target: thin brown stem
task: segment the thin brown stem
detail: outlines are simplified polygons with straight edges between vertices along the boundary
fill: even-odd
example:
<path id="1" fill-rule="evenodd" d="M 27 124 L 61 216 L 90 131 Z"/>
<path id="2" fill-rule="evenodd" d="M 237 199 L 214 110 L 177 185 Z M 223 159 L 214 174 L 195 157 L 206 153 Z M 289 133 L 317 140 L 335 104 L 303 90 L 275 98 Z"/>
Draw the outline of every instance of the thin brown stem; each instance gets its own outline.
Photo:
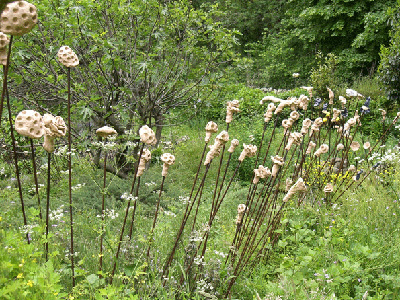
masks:
<path id="1" fill-rule="evenodd" d="M 45 258 L 47 262 L 48 260 L 48 254 L 49 248 L 48 244 L 49 244 L 48 240 L 49 230 L 49 220 L 50 200 L 50 179 L 51 173 L 50 175 L 51 165 L 51 153 L 48 153 L 47 172 L 47 188 L 46 193 L 47 191 L 46 206 L 46 231 L 45 236 L 46 234 L 45 251 Z"/>
<path id="2" fill-rule="evenodd" d="M 32 159 L 33 173 L 34 178 L 36 195 L 38 204 L 39 214 L 40 221 L 42 221 L 42 212 L 40 198 L 39 191 L 39 187 L 37 175 L 37 170 L 35 156 L 35 150 L 32 138 L 29 138 L 30 142 Z"/>
<path id="3" fill-rule="evenodd" d="M 7 62 L 5 66 L 3 66 L 3 84 L 1 96 L 0 101 L 0 125 L 1 125 L 4 102 L 4 99 L 6 95 L 7 92 L 8 94 L 8 81 L 7 83 L 8 77 L 8 73 L 10 62 L 11 51 L 12 45 L 13 37 L 11 34 L 9 45 L 8 44 Z"/>

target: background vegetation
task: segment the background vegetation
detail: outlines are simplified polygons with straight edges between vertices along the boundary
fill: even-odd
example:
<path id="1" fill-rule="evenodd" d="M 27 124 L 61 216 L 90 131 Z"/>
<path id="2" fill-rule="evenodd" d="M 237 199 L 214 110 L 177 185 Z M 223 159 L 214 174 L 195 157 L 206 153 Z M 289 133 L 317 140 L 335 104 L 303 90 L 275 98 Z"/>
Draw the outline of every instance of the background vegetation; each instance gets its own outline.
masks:
<path id="1" fill-rule="evenodd" d="M 74 196 L 76 236 L 77 286 L 72 288 L 70 280 L 67 179 L 64 140 L 60 140 L 52 172 L 51 212 L 50 259 L 45 262 L 41 245 L 45 240 L 43 225 L 23 229 L 11 153 L 9 128 L 4 113 L 0 137 L 0 299 L 147 299 L 157 297 L 161 299 L 220 299 L 230 273 L 223 263 L 235 231 L 236 206 L 245 198 L 253 172 L 254 160 L 245 161 L 230 189 L 214 226 L 207 251 L 208 259 L 200 268 L 202 277 L 209 280 L 195 282 L 196 287 L 177 284 L 190 248 L 180 247 L 169 284 L 163 289 L 157 268 L 172 246 L 201 155 L 204 136 L 203 129 L 208 120 L 224 123 L 227 101 L 239 99 L 241 111 L 228 132 L 241 141 L 257 144 L 261 139 L 265 108 L 258 103 L 266 94 L 285 99 L 305 94 L 302 85 L 314 86 L 314 96 L 328 102 L 327 85 L 338 95 L 345 95 L 348 86 L 371 98 L 370 114 L 364 116 L 360 133 L 363 140 L 377 140 L 396 114 L 399 102 L 399 17 L 400 1 L 299 1 L 230 0 L 202 1 L 135 1 L 46 0 L 33 2 L 38 9 L 40 23 L 29 35 L 15 38 L 9 82 L 13 114 L 26 108 L 66 116 L 66 73 L 55 57 L 60 45 L 70 45 L 80 57 L 80 65 L 73 73 Z M 232 299 L 399 299 L 399 219 L 398 166 L 398 129 L 394 128 L 373 159 L 381 165 L 357 190 L 345 192 L 334 205 L 327 205 L 322 197 L 288 210 L 280 221 L 279 240 L 273 251 L 253 269 L 240 277 L 233 288 Z M 101 197 L 105 192 L 107 209 L 104 261 L 112 262 L 125 206 L 121 195 L 129 190 L 139 147 L 138 128 L 145 123 L 155 129 L 159 142 L 152 150 L 152 157 L 141 186 L 133 243 L 124 242 L 120 270 L 113 285 L 108 285 L 103 273 L 98 272 L 98 240 L 101 233 Z M 153 247 L 155 251 L 150 262 L 142 264 L 149 242 L 148 238 L 161 183 L 160 156 L 163 152 L 175 153 L 177 160 L 166 180 Z M 25 150 L 26 139 L 18 136 L 20 163 L 29 224 L 39 224 L 31 165 Z M 101 186 L 103 149 L 92 145 L 98 140 L 93 131 L 102 125 L 110 125 L 118 131 L 117 146 L 110 151 L 109 182 L 105 191 Z M 199 224 L 207 222 L 213 183 L 207 182 L 199 212 Z M 39 182 L 44 186 L 46 165 L 44 151 L 38 147 Z M 38 243 L 27 245 L 23 235 L 27 230 Z M 355 101 L 348 104 L 351 115 L 362 105 Z M 380 108 L 388 111 L 387 122 L 382 122 Z M 309 113 L 320 113 L 317 109 L 310 102 Z M 46 190 L 42 187 L 39 194 L 44 198 Z M 187 234 L 184 241 L 194 238 Z M 216 167 L 209 172 L 216 174 Z"/>

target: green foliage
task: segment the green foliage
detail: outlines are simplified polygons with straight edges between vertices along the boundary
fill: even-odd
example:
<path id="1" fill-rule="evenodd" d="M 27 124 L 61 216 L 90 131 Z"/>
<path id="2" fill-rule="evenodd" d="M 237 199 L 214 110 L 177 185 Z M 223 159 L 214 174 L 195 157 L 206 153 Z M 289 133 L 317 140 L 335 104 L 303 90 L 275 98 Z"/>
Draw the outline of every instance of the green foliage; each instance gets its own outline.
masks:
<path id="1" fill-rule="evenodd" d="M 7 228 L 8 218 L 4 218 L 2 214 L 0 221 L 0 299 L 59 299 L 67 295 L 62 292 L 62 288 L 60 282 L 60 275 L 56 271 L 52 261 L 42 262 L 42 252 L 37 250 L 34 244 L 27 245 L 25 236 Z"/>
<path id="2" fill-rule="evenodd" d="M 338 79 L 336 71 L 337 63 L 337 57 L 331 53 L 324 57 L 320 51 L 316 57 L 316 66 L 311 71 L 310 81 L 313 88 L 313 97 L 320 97 L 325 101 L 329 100 L 329 97 L 327 89 L 328 87 L 334 91 L 338 84 Z"/>
<path id="3" fill-rule="evenodd" d="M 367 0 L 361 1 L 341 1 L 321 0 L 312 2 L 299 0 L 285 2 L 283 10 L 284 14 L 279 25 L 280 30 L 276 32 L 266 32 L 264 40 L 253 48 L 255 57 L 259 57 L 256 63 L 260 68 L 268 85 L 286 87 L 291 85 L 290 75 L 295 72 L 300 73 L 300 78 L 304 80 L 310 73 L 314 56 L 319 50 L 323 53 L 334 53 L 338 58 L 338 74 L 351 81 L 355 74 L 365 73 L 372 73 L 379 60 L 379 53 L 381 44 L 387 44 L 389 39 L 386 10 L 396 2 L 394 1 L 371 1 Z"/>
<path id="4" fill-rule="evenodd" d="M 400 103 L 400 75 L 399 71 L 400 67 L 400 56 L 399 52 L 400 46 L 400 35 L 399 14 L 400 2 L 398 1 L 395 9 L 389 10 L 388 13 L 391 19 L 391 34 L 390 45 L 387 47 L 382 46 L 380 54 L 381 60 L 379 67 L 379 78 L 383 84 L 388 98 L 391 102 L 395 102 Z"/>

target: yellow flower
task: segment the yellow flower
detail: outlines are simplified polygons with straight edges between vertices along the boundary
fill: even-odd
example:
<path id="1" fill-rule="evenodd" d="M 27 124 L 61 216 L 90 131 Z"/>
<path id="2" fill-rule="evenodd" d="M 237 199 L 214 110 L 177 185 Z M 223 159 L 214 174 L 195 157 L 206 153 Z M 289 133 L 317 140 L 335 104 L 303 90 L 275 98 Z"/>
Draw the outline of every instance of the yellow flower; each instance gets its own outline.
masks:
<path id="1" fill-rule="evenodd" d="M 2 221 L 2 217 L 0 215 L 0 221 Z"/>
<path id="2" fill-rule="evenodd" d="M 33 286 L 33 281 L 29 280 L 28 279 L 27 285 L 31 287 Z"/>
<path id="3" fill-rule="evenodd" d="M 23 273 L 19 273 L 17 276 L 17 278 L 20 278 L 18 279 L 23 278 Z"/>

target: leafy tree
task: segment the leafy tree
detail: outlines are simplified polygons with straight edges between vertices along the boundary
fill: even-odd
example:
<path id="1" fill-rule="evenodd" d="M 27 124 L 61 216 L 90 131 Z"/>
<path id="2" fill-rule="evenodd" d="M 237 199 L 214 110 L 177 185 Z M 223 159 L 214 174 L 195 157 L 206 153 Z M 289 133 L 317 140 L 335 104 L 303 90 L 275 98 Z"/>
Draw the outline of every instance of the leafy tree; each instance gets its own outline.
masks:
<path id="1" fill-rule="evenodd" d="M 382 47 L 380 55 L 381 55 L 381 62 L 379 68 L 379 78 L 385 87 L 385 91 L 390 101 L 395 101 L 400 105 L 400 21 L 400 1 L 397 1 L 397 6 L 393 9 L 388 10 L 388 14 L 390 18 L 390 23 L 392 27 L 390 45 L 387 47 Z"/>
<path id="2" fill-rule="evenodd" d="M 274 84 L 285 82 L 289 86 L 292 82 L 290 75 L 295 72 L 301 73 L 303 78 L 307 78 L 312 67 L 312 62 L 315 56 L 319 51 L 325 54 L 332 53 L 338 57 L 340 72 L 344 78 L 349 79 L 360 72 L 373 71 L 379 60 L 379 49 L 382 44 L 387 44 L 389 39 L 386 10 L 396 1 L 379 0 L 375 1 L 367 0 L 315 0 L 311 1 L 299 0 L 292 0 L 286 2 L 283 8 L 286 13 L 280 24 L 281 30 L 275 33 L 266 35 L 264 41 L 255 50 L 260 56 L 261 65 L 265 68 L 265 78 Z"/>
<path id="3" fill-rule="evenodd" d="M 68 45 L 76 52 L 80 60 L 80 65 L 71 72 L 74 84 L 74 103 L 76 118 L 80 126 L 80 135 L 84 134 L 86 128 L 96 128 L 107 124 L 115 128 L 120 135 L 126 130 L 137 129 L 134 125 L 150 124 L 156 126 L 159 139 L 166 115 L 171 109 L 184 106 L 201 92 L 211 90 L 223 73 L 223 66 L 232 60 L 235 54 L 232 49 L 235 43 L 235 33 L 222 27 L 218 21 L 219 11 L 212 5 L 207 12 L 193 9 L 187 0 L 172 1 L 140 0 L 103 1 L 81 0 L 42 0 L 32 2 L 37 6 L 40 21 L 37 28 L 30 34 L 16 40 L 13 57 L 14 75 L 14 93 L 25 100 L 40 106 L 42 110 L 51 107 L 54 114 L 57 107 L 61 112 L 65 107 L 66 71 L 55 58 L 60 45 Z"/>

